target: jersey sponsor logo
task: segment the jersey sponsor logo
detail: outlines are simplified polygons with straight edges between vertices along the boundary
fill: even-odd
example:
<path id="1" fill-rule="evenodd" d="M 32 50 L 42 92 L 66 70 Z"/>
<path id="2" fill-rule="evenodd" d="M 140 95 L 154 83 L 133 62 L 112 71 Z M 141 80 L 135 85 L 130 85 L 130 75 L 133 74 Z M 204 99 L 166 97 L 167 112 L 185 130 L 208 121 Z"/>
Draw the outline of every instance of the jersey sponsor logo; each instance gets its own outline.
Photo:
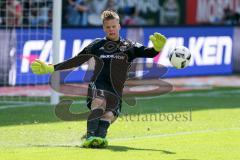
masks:
<path id="1" fill-rule="evenodd" d="M 100 55 L 100 58 L 105 59 L 110 59 L 110 58 L 123 60 L 125 57 L 120 55 Z"/>

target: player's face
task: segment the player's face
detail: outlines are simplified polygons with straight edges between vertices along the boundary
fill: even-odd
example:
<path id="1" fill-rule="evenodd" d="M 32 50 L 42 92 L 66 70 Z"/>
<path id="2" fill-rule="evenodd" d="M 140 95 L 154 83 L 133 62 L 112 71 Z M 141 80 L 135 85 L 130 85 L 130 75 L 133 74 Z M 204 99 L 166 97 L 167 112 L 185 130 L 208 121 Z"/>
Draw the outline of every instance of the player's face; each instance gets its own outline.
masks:
<path id="1" fill-rule="evenodd" d="M 109 20 L 105 20 L 103 24 L 103 28 L 107 38 L 113 41 L 115 41 L 119 40 L 119 34 L 120 28 L 121 28 L 118 20 L 116 19 L 111 19 Z"/>

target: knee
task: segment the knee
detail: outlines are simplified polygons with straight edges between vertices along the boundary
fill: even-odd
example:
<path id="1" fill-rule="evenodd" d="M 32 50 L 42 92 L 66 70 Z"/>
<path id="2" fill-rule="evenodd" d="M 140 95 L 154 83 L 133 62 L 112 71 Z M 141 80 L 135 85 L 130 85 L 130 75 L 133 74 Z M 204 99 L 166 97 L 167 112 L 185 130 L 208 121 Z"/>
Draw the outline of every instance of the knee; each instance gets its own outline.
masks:
<path id="1" fill-rule="evenodd" d="M 106 100 L 101 98 L 97 98 L 93 99 L 91 106 L 91 109 L 93 109 L 101 107 L 105 107 L 106 105 Z"/>
<path id="2" fill-rule="evenodd" d="M 114 112 L 108 111 L 106 111 L 101 118 L 102 119 L 107 121 L 112 122 L 116 119 L 113 113 Z"/>

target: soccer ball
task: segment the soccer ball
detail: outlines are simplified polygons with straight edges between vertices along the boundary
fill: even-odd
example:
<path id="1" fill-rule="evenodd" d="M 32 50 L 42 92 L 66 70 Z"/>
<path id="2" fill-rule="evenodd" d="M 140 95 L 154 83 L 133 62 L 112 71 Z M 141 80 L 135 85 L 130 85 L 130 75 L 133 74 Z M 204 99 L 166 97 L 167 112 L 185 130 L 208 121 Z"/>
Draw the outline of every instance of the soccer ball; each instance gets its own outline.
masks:
<path id="1" fill-rule="evenodd" d="M 178 46 L 174 48 L 169 54 L 169 60 L 172 65 L 173 66 L 177 68 L 177 69 L 181 69 L 187 67 L 189 64 L 191 58 L 191 54 L 188 48 L 187 48 L 183 46 Z"/>

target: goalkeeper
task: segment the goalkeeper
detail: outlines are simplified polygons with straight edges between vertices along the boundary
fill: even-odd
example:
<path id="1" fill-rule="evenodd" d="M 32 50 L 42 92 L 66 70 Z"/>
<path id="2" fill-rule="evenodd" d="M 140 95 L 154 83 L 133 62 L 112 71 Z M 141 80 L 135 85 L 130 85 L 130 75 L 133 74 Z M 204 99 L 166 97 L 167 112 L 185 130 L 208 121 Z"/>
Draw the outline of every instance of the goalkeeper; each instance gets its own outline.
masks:
<path id="1" fill-rule="evenodd" d="M 56 71 L 69 69 L 80 66 L 84 55 L 91 55 L 96 59 L 103 63 L 100 71 L 94 73 L 93 77 L 89 85 L 88 92 L 87 105 L 91 112 L 87 120 L 87 133 L 86 138 L 81 147 L 92 148 L 105 147 L 109 144 L 106 138 L 108 127 L 115 121 L 119 114 L 121 109 L 121 99 L 124 83 L 126 80 L 127 71 L 131 62 L 136 58 L 141 57 L 145 57 L 152 58 L 156 56 L 163 47 L 166 41 L 166 37 L 159 33 L 155 33 L 149 37 L 153 44 L 153 48 L 146 47 L 138 43 L 134 43 L 128 40 L 122 39 L 119 34 L 120 30 L 119 16 L 115 11 L 107 10 L 102 13 L 101 17 L 103 24 L 103 29 L 106 35 L 104 38 L 94 40 L 91 44 L 86 47 L 76 56 L 59 64 L 49 65 L 39 60 L 35 60 L 30 66 L 34 74 L 47 74 Z M 123 76 L 116 79 L 111 79 L 112 77 L 113 68 L 117 69 Z M 126 60 L 130 63 L 119 63 L 119 60 Z M 95 72 L 100 67 L 95 64 Z M 112 84 L 118 82 L 117 86 Z M 111 98 L 113 94 L 116 98 Z M 118 76 L 119 72 L 114 74 Z M 116 63 L 112 62 L 116 59 Z M 113 99 L 117 100 L 113 103 Z"/>

